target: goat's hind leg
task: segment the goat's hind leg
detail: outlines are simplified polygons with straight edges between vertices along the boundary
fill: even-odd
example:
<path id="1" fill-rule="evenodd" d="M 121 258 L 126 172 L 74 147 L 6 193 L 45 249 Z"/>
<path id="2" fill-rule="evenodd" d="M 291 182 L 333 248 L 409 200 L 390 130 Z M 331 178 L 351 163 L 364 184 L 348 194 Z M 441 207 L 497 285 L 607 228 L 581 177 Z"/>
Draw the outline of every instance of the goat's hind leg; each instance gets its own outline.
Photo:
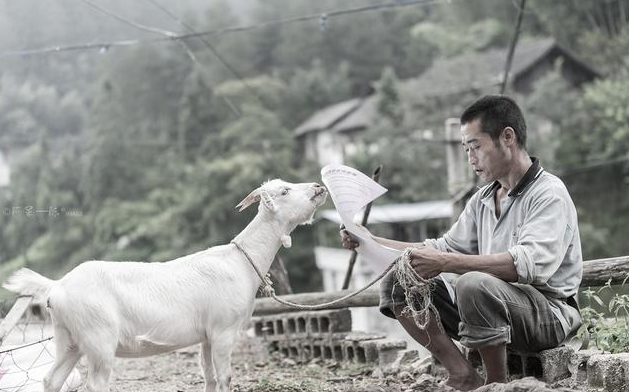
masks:
<path id="1" fill-rule="evenodd" d="M 81 357 L 81 353 L 71 339 L 68 331 L 64 327 L 55 326 L 55 359 L 52 367 L 44 379 L 44 392 L 59 392 L 67 378 L 70 374 Z"/>
<path id="2" fill-rule="evenodd" d="M 200 363 L 204 373 L 205 383 L 205 392 L 216 392 L 216 375 L 213 362 L 212 355 L 212 348 L 210 342 L 207 340 L 201 344 L 201 359 Z"/>

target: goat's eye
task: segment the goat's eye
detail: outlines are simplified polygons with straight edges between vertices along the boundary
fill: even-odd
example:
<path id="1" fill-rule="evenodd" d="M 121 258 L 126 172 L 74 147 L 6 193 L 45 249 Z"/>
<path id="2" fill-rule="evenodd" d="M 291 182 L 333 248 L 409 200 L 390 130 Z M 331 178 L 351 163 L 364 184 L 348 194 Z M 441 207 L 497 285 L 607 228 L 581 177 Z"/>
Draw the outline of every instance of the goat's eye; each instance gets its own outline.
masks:
<path id="1" fill-rule="evenodd" d="M 285 196 L 286 195 L 289 193 L 289 189 L 288 188 L 284 188 L 286 189 L 282 190 L 281 195 Z"/>

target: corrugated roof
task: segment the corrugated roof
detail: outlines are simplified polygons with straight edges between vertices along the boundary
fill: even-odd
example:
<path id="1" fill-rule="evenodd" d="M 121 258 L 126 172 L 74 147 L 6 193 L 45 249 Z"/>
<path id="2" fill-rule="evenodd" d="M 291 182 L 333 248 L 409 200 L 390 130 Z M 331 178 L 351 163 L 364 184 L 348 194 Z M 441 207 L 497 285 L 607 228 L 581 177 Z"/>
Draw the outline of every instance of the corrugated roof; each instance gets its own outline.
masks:
<path id="1" fill-rule="evenodd" d="M 294 131 L 295 136 L 299 136 L 312 131 L 327 129 L 329 128 L 355 110 L 362 102 L 364 98 L 356 98 L 341 102 L 340 102 L 317 111 L 311 116 L 297 127 Z"/>
<path id="2" fill-rule="evenodd" d="M 373 206 L 370 212 L 369 219 L 369 224 L 382 223 L 399 223 L 420 221 L 432 219 L 436 219 L 451 218 L 453 211 L 452 200 L 437 200 L 435 201 L 430 201 L 414 203 L 391 204 L 378 206 Z M 318 214 L 318 218 L 326 219 L 339 224 L 342 222 L 336 210 L 329 210 L 323 210 Z M 355 220 L 358 224 L 362 218 L 362 214 L 358 214 Z"/>

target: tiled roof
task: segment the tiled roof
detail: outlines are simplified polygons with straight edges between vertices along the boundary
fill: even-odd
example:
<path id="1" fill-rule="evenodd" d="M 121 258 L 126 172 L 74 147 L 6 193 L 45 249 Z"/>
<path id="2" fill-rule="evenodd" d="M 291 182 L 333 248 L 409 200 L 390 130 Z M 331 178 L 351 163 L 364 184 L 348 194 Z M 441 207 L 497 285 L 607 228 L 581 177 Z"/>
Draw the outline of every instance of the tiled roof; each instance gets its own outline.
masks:
<path id="1" fill-rule="evenodd" d="M 358 107 L 362 103 L 363 99 L 361 98 L 355 98 L 346 101 L 340 102 L 317 111 L 310 117 L 298 126 L 294 131 L 295 136 L 299 136 L 312 131 L 327 129 L 335 124 L 335 123 L 344 118 Z"/>

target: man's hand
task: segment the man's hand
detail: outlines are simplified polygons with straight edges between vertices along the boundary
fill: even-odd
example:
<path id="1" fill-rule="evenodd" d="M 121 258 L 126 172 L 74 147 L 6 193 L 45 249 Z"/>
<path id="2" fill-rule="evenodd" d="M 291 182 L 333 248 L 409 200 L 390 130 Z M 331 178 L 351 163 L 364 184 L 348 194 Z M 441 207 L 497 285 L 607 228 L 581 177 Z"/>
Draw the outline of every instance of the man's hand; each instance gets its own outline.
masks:
<path id="1" fill-rule="evenodd" d="M 419 276 L 425 279 L 429 279 L 434 277 L 443 272 L 446 261 L 445 259 L 446 253 L 441 252 L 430 247 L 424 247 L 417 249 L 413 249 L 411 255 L 411 266 Z"/>
<path id="2" fill-rule="evenodd" d="M 359 246 L 359 242 L 343 227 L 342 225 L 339 233 L 341 238 L 342 244 L 343 247 L 350 250 L 353 250 Z"/>

